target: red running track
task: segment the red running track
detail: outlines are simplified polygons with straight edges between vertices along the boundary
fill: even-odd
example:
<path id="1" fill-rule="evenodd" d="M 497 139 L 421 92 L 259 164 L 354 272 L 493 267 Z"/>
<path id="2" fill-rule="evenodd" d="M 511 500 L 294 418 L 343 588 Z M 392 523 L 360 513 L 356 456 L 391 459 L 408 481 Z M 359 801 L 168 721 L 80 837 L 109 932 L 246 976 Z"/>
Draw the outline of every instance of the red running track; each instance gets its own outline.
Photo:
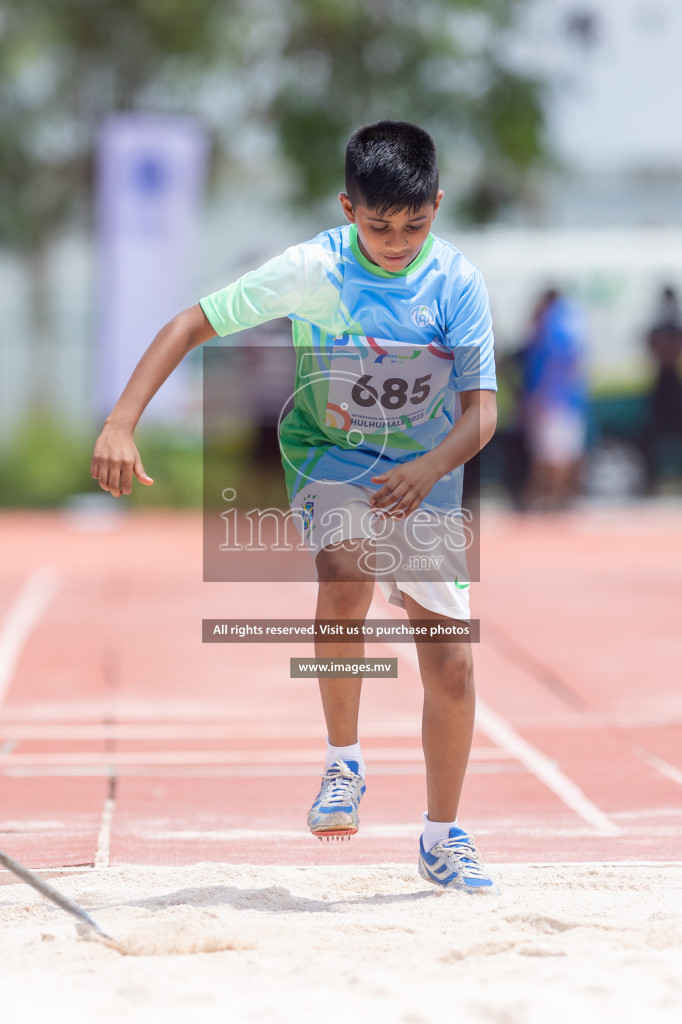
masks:
<path id="1" fill-rule="evenodd" d="M 369 772 L 360 833 L 351 842 L 321 843 L 307 834 L 305 816 L 318 787 L 324 732 L 316 681 L 289 678 L 289 657 L 313 655 L 308 644 L 201 644 L 201 618 L 313 618 L 314 585 L 203 584 L 201 578 L 201 518 L 190 514 L 123 514 L 109 523 L 52 513 L 24 512 L 0 516 L 3 575 L 0 587 L 0 847 L 31 867 L 119 864 L 183 865 L 201 861 L 297 864 L 414 862 L 425 789 L 419 737 L 420 685 L 411 644 L 370 646 L 368 656 L 400 656 L 399 680 L 367 680 L 363 694 L 362 739 Z M 677 507 L 645 506 L 627 510 L 583 510 L 556 520 L 487 512 L 483 518 L 482 583 L 473 586 L 473 611 L 481 620 L 481 642 L 475 649 L 479 715 L 460 819 L 474 833 L 488 862 L 679 861 L 682 814 L 682 699 L 678 682 L 682 638 L 679 626 L 682 525 Z M 401 615 L 377 597 L 372 616 Z"/>

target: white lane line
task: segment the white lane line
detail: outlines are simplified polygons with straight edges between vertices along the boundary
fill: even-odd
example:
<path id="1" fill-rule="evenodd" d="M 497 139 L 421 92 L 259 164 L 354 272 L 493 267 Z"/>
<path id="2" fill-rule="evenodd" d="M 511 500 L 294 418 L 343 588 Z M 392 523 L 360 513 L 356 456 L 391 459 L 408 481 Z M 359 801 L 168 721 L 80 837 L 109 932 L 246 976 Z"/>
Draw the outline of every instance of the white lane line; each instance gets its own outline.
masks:
<path id="1" fill-rule="evenodd" d="M 245 828 L 225 829 L 167 829 L 155 827 L 154 823 L 139 822 L 127 829 L 127 837 L 143 837 L 152 843 L 162 840 L 216 842 L 256 842 L 259 846 L 280 841 L 310 843 L 311 835 L 306 829 L 249 829 Z M 411 823 L 381 826 L 361 826 L 362 840 L 378 840 L 385 839 L 418 841 L 421 827 Z M 528 830 L 529 835 L 555 839 L 560 838 L 564 839 L 577 837 L 587 839 L 594 836 L 594 830 L 585 828 L 571 829 L 536 828 Z M 474 829 L 476 837 L 505 835 L 501 830 L 479 827 Z M 526 833 L 526 828 L 517 822 L 516 828 Z"/>
<path id="2" fill-rule="evenodd" d="M 115 808 L 115 799 L 111 796 L 106 798 L 104 802 L 102 816 L 97 841 L 94 865 L 95 868 L 107 868 L 109 865 L 110 853 L 111 831 L 113 816 Z"/>
<path id="3" fill-rule="evenodd" d="M 521 763 L 581 818 L 603 835 L 616 835 L 621 833 L 621 829 L 560 769 L 558 765 L 517 733 L 508 722 L 495 712 L 483 701 L 478 698 L 476 713 L 477 726 L 492 740 L 497 743 L 510 754 L 518 758 Z"/>
<path id="4" fill-rule="evenodd" d="M 321 768 L 324 758 L 319 749 L 309 750 L 297 748 L 293 749 L 250 750 L 226 749 L 208 750 L 204 749 L 184 750 L 171 749 L 158 751 L 117 751 L 113 752 L 87 751 L 54 751 L 8 754 L 0 759 L 3 770 L 7 767 L 89 765 L 110 765 L 113 772 L 125 765 L 260 765 L 309 764 Z M 383 748 L 367 746 L 367 750 L 372 760 L 389 762 L 393 761 L 401 765 L 408 763 L 423 763 L 422 746 L 391 748 Z M 496 747 L 474 748 L 472 760 L 510 761 L 510 756 Z"/>
<path id="5" fill-rule="evenodd" d="M 316 778 L 322 774 L 310 765 L 224 765 L 196 764 L 180 765 L 171 763 L 167 765 L 160 764 L 148 765 L 131 762 L 125 765 L 116 764 L 116 777 L 177 778 L 263 778 L 297 777 Z M 0 776 L 18 778 L 82 777 L 87 778 L 110 777 L 112 766 L 109 761 L 101 764 L 85 763 L 68 765 L 49 763 L 37 765 L 33 764 L 15 766 L 9 761 L 0 768 Z M 392 775 L 399 776 L 424 775 L 424 765 L 419 763 L 373 764 L 368 771 L 369 776 Z M 470 774 L 505 774 L 526 773 L 526 769 L 516 761 L 501 761 L 495 763 L 474 762 L 469 765 Z"/>
<path id="6" fill-rule="evenodd" d="M 529 772 L 533 774 L 567 806 L 602 835 L 618 835 L 622 830 L 603 812 L 597 807 L 576 784 L 563 773 L 559 766 L 515 731 L 512 726 L 481 699 L 477 698 L 476 725 L 487 737 L 520 762 Z M 418 672 L 419 668 L 416 650 L 412 646 L 387 643 L 386 646 L 409 662 Z"/>
<path id="7" fill-rule="evenodd" d="M 239 718 L 230 703 L 214 704 L 196 702 L 192 704 L 166 702 L 163 706 L 130 704 L 121 700 L 116 703 L 116 723 L 110 723 L 110 729 L 121 729 L 120 738 L 178 738 L 178 729 L 188 729 L 185 738 L 224 738 L 278 740 L 285 734 L 298 739 L 314 739 L 324 747 L 324 730 L 319 723 L 306 723 L 297 718 L 288 719 L 280 718 L 271 722 Z M 111 711 L 109 704 L 99 700 L 84 702 L 70 700 L 59 702 L 35 702 L 28 705 L 11 704 L 3 714 L 3 735 L 10 735 L 25 727 L 45 728 L 44 723 L 59 724 L 67 728 L 74 723 L 83 722 L 81 727 L 102 730 L 101 720 Z M 421 725 L 421 715 L 400 715 L 382 722 L 368 718 L 364 723 L 363 734 L 379 738 L 419 737 Z M 239 709 L 253 714 L 252 703 Z M 88 738 L 85 732 L 81 738 Z"/>
<path id="8" fill-rule="evenodd" d="M 229 716 L 229 705 L 209 705 L 196 703 L 192 707 L 165 705 L 160 713 L 158 706 L 127 705 L 117 701 L 117 721 L 109 726 L 120 739 L 232 739 L 280 739 L 284 730 L 296 739 L 313 738 L 320 741 L 320 724 L 285 721 L 270 722 L 236 721 Z M 3 736 L 26 738 L 72 738 L 76 739 L 101 738 L 103 728 L 98 720 L 106 715 L 110 705 L 98 701 L 86 702 L 71 701 L 58 703 L 36 702 L 26 705 L 14 703 L 3 711 Z M 682 725 L 682 712 L 635 712 L 624 714 L 575 713 L 567 710 L 558 714 L 519 714 L 516 719 L 518 727 L 544 729 L 667 728 Z M 369 719 L 364 723 L 363 737 L 419 737 L 421 726 L 421 715 L 401 715 L 388 721 L 379 722 Z"/>
<path id="9" fill-rule="evenodd" d="M 651 870 L 672 870 L 682 869 L 682 860 L 641 860 L 601 861 L 597 860 L 583 861 L 489 861 L 486 857 L 486 863 L 493 864 L 496 870 L 513 872 L 519 870 L 534 869 L 550 871 L 557 868 L 613 869 L 643 868 Z M 351 875 L 360 869 L 364 871 L 367 867 L 366 863 L 352 862 L 336 863 L 331 866 L 302 861 L 300 865 L 290 865 L 304 867 L 308 875 L 316 874 L 323 877 L 332 872 L 337 876 L 343 874 Z M 55 867 L 50 865 L 34 867 L 46 879 L 68 877 L 89 876 L 97 873 L 93 865 Z M 134 877 L 149 874 L 149 866 L 127 863 L 108 869 L 108 873 Z M 414 858 L 404 861 L 372 862 L 371 868 L 376 871 L 400 869 L 414 869 Z M 160 876 L 165 873 L 170 880 L 182 869 L 191 878 L 192 864 L 181 869 L 172 866 L 155 866 L 154 871 Z M 3 868 L 0 872 L 0 886 L 18 888 L 22 884 L 13 873 Z M 257 842 L 266 837 L 266 833 L 261 830 L 252 832 L 252 839 Z M 257 865 L 257 870 L 267 876 L 267 866 Z M 311 836 L 306 833 L 306 837 L 309 843 Z M 13 900 L 11 889 L 8 898 Z M 352 843 L 348 849 L 352 853 Z"/>
<path id="10" fill-rule="evenodd" d="M 16 668 L 27 640 L 59 589 L 60 581 L 55 571 L 46 565 L 35 570 L 27 579 L 13 603 L 0 628 L 0 707 L 13 680 Z"/>
<path id="11" fill-rule="evenodd" d="M 181 722 L 157 729 L 153 724 L 134 726 L 118 722 L 94 722 L 88 725 L 72 724 L 8 724 L 3 720 L 0 730 L 0 734 L 9 742 L 40 740 L 83 741 L 121 740 L 192 742 L 221 741 L 228 745 L 235 740 L 245 740 L 266 742 L 274 738 L 299 743 L 298 749 L 309 752 L 314 748 L 305 741 L 315 740 L 314 750 L 319 758 L 324 756 L 324 745 L 320 737 L 322 731 L 318 726 L 316 734 L 311 735 L 301 732 L 298 725 L 290 726 L 281 723 L 274 737 L 266 727 L 262 732 L 256 729 L 248 731 L 211 729 L 199 729 Z M 363 728 L 363 745 L 371 747 L 373 753 L 379 750 L 378 741 L 388 738 L 398 740 L 402 737 L 387 729 L 385 737 L 370 728 Z M 420 745 L 420 721 L 416 720 L 412 729 L 404 738 L 414 745 L 395 745 L 396 755 Z M 492 753 L 499 756 L 499 749 L 492 747 L 477 746 L 472 749 L 472 756 L 485 757 Z"/>
<path id="12" fill-rule="evenodd" d="M 643 748 L 637 747 L 632 749 L 638 758 L 652 767 L 664 776 L 676 783 L 682 786 L 682 771 L 674 765 Z"/>
<path id="13" fill-rule="evenodd" d="M 286 830 L 288 829 L 270 830 L 264 835 L 265 830 L 243 828 L 206 830 L 188 829 L 167 829 L 150 827 L 145 824 L 143 834 L 155 842 L 166 839 L 193 841 L 199 840 L 227 842 L 255 841 L 260 835 L 266 842 L 289 841 L 299 841 L 310 844 L 311 834 L 307 829 Z M 362 834 L 364 839 L 397 838 L 410 838 L 418 845 L 421 828 L 417 823 L 379 826 L 370 826 L 362 825 Z M 127 830 L 127 835 L 140 835 L 140 831 L 133 826 Z"/>
<path id="14" fill-rule="evenodd" d="M 661 728 L 672 727 L 682 724 L 682 711 L 674 712 L 649 712 L 645 711 L 628 713 L 576 713 L 567 709 L 559 714 L 520 714 L 517 720 L 525 728 L 598 729 Z"/>

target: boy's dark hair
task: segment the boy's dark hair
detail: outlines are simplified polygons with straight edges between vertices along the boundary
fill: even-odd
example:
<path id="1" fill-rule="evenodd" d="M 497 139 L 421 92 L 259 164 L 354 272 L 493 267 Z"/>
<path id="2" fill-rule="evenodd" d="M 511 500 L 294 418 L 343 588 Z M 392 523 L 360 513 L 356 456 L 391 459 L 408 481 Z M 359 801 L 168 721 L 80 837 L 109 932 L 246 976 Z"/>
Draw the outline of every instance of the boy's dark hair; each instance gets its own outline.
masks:
<path id="1" fill-rule="evenodd" d="M 426 204 L 435 202 L 439 184 L 437 151 L 432 138 L 425 130 L 410 122 L 383 120 L 362 127 L 354 132 L 346 146 L 345 171 L 346 192 L 353 204 L 359 203 L 382 214 L 399 212 L 404 209 L 417 210 Z"/>

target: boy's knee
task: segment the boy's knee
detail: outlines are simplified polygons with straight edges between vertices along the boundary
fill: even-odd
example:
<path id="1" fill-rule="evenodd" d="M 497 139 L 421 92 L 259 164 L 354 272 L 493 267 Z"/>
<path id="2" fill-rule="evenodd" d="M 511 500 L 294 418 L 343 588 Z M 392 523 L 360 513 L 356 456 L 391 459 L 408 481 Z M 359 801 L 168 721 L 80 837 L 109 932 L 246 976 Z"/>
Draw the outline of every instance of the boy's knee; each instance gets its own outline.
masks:
<path id="1" fill-rule="evenodd" d="M 373 584 L 341 582 L 321 582 L 319 588 L 318 615 L 323 608 L 326 615 L 335 618 L 348 619 L 364 619 L 370 606 L 373 594 Z"/>
<path id="2" fill-rule="evenodd" d="M 348 545 L 339 545 L 333 548 L 325 548 L 318 555 L 316 560 L 319 580 L 319 590 L 318 609 L 321 605 L 326 610 L 326 614 L 341 618 L 364 618 L 370 606 L 374 589 L 374 580 L 359 566 L 359 551 Z"/>
<path id="3" fill-rule="evenodd" d="M 316 565 L 320 584 L 350 584 L 357 585 L 364 584 L 372 588 L 375 580 L 364 567 L 363 558 L 366 551 L 362 541 L 357 541 L 346 541 L 341 544 L 323 548 L 316 557 Z"/>
<path id="4" fill-rule="evenodd" d="M 423 682 L 426 689 L 457 699 L 467 695 L 473 687 L 473 661 L 470 646 L 466 644 L 446 643 L 421 644 L 420 661 Z"/>

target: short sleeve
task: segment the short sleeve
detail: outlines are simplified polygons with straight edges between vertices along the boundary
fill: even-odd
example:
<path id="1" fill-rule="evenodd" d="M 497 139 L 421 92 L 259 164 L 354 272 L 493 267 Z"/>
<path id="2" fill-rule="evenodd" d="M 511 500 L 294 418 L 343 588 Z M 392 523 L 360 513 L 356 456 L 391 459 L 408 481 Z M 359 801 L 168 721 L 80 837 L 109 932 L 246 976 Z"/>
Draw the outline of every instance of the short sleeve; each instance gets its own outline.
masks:
<path id="1" fill-rule="evenodd" d="M 450 385 L 457 391 L 478 390 L 497 390 L 494 356 L 494 338 L 488 296 L 481 272 L 475 267 L 463 288 L 447 330 L 447 344 L 453 350 L 454 364 Z"/>
<path id="2" fill-rule="evenodd" d="M 303 305 L 308 281 L 308 262 L 304 244 L 291 247 L 281 254 L 222 289 L 200 300 L 200 304 L 215 333 L 222 337 L 280 317 L 295 315 Z"/>

